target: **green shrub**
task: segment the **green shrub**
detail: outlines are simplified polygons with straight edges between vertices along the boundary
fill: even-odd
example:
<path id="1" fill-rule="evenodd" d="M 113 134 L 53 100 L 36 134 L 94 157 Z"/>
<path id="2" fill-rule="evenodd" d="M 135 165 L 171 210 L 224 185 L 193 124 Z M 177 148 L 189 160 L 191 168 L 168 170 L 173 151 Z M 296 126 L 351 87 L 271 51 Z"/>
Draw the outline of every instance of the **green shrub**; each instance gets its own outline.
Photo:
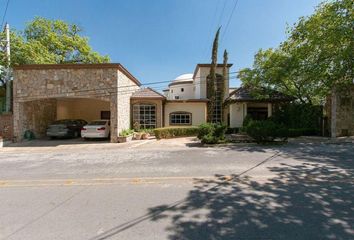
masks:
<path id="1" fill-rule="evenodd" d="M 119 136 L 126 137 L 127 137 L 133 134 L 134 130 L 130 129 L 125 129 L 121 131 L 119 135 Z"/>
<path id="2" fill-rule="evenodd" d="M 306 136 L 314 136 L 319 135 L 319 130 L 314 128 L 299 128 L 297 129 L 289 129 L 289 137 L 293 137 Z"/>
<path id="3" fill-rule="evenodd" d="M 156 138 L 159 139 L 171 138 L 176 137 L 197 136 L 199 132 L 199 131 L 198 127 L 169 127 L 165 128 L 158 128 L 153 130 L 154 133 Z"/>
<path id="4" fill-rule="evenodd" d="M 227 134 L 236 134 L 240 132 L 240 128 L 234 127 L 236 128 L 229 128 L 231 127 L 227 128 L 226 133 Z"/>
<path id="5" fill-rule="evenodd" d="M 277 138 L 278 138 L 284 141 L 288 138 L 288 129 L 286 128 L 282 125 L 276 123 L 270 120 L 266 120 L 264 121 L 250 121 L 245 129 L 247 134 L 251 137 L 258 143 L 272 142 L 273 141 Z"/>
<path id="6" fill-rule="evenodd" d="M 213 144 L 215 144 L 225 139 L 225 133 L 227 128 L 225 125 L 212 123 L 210 123 L 200 124 L 199 129 L 198 138 L 200 139 L 202 143 Z"/>

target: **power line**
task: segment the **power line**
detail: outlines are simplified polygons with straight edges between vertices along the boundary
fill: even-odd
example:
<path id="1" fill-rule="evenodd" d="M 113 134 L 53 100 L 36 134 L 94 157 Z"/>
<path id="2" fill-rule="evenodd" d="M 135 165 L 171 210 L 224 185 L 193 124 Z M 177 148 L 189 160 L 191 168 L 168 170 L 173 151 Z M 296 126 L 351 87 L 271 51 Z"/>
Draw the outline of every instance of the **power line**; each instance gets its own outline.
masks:
<path id="1" fill-rule="evenodd" d="M 3 26 L 7 12 L 7 11 L 9 4 L 10 0 L 7 0 L 6 6 L 5 9 L 3 16 L 1 26 L 1 30 L 3 27 Z"/>
<path id="2" fill-rule="evenodd" d="M 136 89 L 126 89 L 120 90 L 121 87 L 100 88 L 90 89 L 80 90 L 76 90 L 68 91 L 64 93 L 60 93 L 60 95 L 65 94 L 69 95 L 72 94 L 80 94 L 75 96 L 76 97 L 82 97 L 95 95 L 93 96 L 98 97 L 107 97 L 112 95 L 113 94 L 130 94 L 138 90 Z M 26 96 L 18 96 L 19 99 L 23 98 L 30 99 L 35 99 L 38 97 L 47 97 L 40 94 L 36 95 L 31 95 L 30 97 Z M 155 90 L 161 90 L 165 88 L 161 86 L 154 89 Z M 237 76 L 233 76 L 228 78 L 229 80 L 232 79 L 237 79 Z M 104 91 L 106 92 L 96 93 L 89 93 L 94 91 Z M 204 85 L 207 83 L 200 83 L 197 85 Z M 131 85 L 128 87 L 131 87 L 135 86 L 136 88 L 136 85 Z M 72 96 L 68 96 L 66 97 L 70 97 Z M 111 91 L 108 90 L 113 90 Z"/>
<path id="3" fill-rule="evenodd" d="M 235 0 L 235 3 L 230 16 L 227 23 L 225 28 L 224 33 L 220 42 L 222 42 L 226 34 L 230 23 L 233 15 L 235 11 L 237 5 L 239 1 L 240 0 Z"/>

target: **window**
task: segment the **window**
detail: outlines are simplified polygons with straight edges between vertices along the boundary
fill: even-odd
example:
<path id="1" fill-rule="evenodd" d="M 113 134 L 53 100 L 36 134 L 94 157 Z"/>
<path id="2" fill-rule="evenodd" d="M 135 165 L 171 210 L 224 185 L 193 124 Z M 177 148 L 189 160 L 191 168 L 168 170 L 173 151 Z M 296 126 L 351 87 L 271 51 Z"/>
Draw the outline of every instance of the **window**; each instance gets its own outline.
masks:
<path id="1" fill-rule="evenodd" d="M 178 100 L 179 98 L 179 96 L 175 96 L 174 99 Z"/>
<path id="2" fill-rule="evenodd" d="M 153 104 L 137 104 L 133 105 L 133 125 L 139 125 L 139 128 L 156 128 L 156 106 Z"/>
<path id="3" fill-rule="evenodd" d="M 110 111 L 101 111 L 101 115 L 100 113 L 101 117 L 101 119 L 109 120 L 110 118 Z"/>
<path id="4" fill-rule="evenodd" d="M 184 88 L 181 88 L 181 92 L 184 92 Z"/>
<path id="5" fill-rule="evenodd" d="M 173 90 L 171 88 L 171 93 L 173 93 Z"/>
<path id="6" fill-rule="evenodd" d="M 172 112 L 174 113 L 170 113 L 170 125 L 191 125 L 192 123 L 192 114 L 187 112 Z"/>

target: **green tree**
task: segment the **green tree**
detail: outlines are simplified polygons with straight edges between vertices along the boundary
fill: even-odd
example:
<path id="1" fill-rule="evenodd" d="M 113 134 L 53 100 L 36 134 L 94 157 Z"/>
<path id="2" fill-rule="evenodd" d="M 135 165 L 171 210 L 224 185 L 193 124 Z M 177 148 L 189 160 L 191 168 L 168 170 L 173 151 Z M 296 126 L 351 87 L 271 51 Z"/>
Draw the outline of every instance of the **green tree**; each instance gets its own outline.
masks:
<path id="1" fill-rule="evenodd" d="M 278 48 L 274 49 L 260 50 L 255 56 L 254 64 L 252 68 L 242 69 L 238 75 L 244 85 L 252 86 L 255 88 L 263 87 L 272 88 L 297 97 L 300 101 L 315 104 L 321 103 L 334 87 L 346 88 L 347 85 L 353 83 L 354 75 L 353 71 L 354 47 L 354 31 L 353 24 L 354 20 L 353 7 L 353 2 L 350 0 L 334 0 L 336 1 L 325 2 L 319 5 L 316 9 L 314 14 L 308 17 L 302 17 L 293 26 L 288 29 L 288 38 Z"/>
<path id="2" fill-rule="evenodd" d="M 228 53 L 226 49 L 224 50 L 223 59 L 223 77 L 220 88 L 220 95 L 222 102 L 222 109 L 221 107 L 222 113 L 221 111 L 222 118 L 222 122 L 225 123 L 224 108 L 225 108 L 224 104 L 225 92 L 225 86 L 227 81 L 229 81 L 228 70 L 227 64 L 228 66 Z"/>
<path id="3" fill-rule="evenodd" d="M 218 51 L 218 42 L 220 30 L 220 26 L 216 33 L 213 43 L 211 62 L 210 73 L 208 77 L 207 78 L 207 97 L 209 100 L 207 110 L 207 121 L 212 123 L 213 119 L 215 104 L 215 97 L 216 88 L 215 90 L 216 76 L 217 59 Z"/>
<path id="4" fill-rule="evenodd" d="M 108 56 L 102 56 L 98 53 L 92 50 L 88 42 L 88 38 L 80 35 L 82 31 L 77 25 L 68 23 L 61 20 L 51 20 L 40 17 L 36 17 L 33 21 L 29 22 L 23 32 L 15 31 L 11 31 L 11 65 L 14 66 L 24 64 L 44 64 L 67 63 L 100 63 L 109 62 L 110 60 Z M 0 55 L 0 65 L 4 65 L 5 57 Z M 2 40 L 5 36 L 1 36 Z"/>

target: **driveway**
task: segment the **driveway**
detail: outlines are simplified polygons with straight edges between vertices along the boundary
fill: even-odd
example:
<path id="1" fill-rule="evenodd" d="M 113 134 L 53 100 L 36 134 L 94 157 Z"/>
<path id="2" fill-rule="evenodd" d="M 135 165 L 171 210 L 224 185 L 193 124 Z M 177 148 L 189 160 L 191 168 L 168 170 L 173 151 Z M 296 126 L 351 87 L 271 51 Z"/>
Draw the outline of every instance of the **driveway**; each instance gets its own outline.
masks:
<path id="1" fill-rule="evenodd" d="M 0 150 L 0 239 L 354 239 L 354 204 L 353 175 L 354 148 L 352 143 L 333 144 L 313 141 L 299 141 L 280 146 L 259 146 L 251 144 L 229 145 L 214 147 L 202 147 L 194 138 L 180 138 L 169 140 L 150 140 L 119 144 L 100 142 L 45 142 L 37 141 Z"/>

